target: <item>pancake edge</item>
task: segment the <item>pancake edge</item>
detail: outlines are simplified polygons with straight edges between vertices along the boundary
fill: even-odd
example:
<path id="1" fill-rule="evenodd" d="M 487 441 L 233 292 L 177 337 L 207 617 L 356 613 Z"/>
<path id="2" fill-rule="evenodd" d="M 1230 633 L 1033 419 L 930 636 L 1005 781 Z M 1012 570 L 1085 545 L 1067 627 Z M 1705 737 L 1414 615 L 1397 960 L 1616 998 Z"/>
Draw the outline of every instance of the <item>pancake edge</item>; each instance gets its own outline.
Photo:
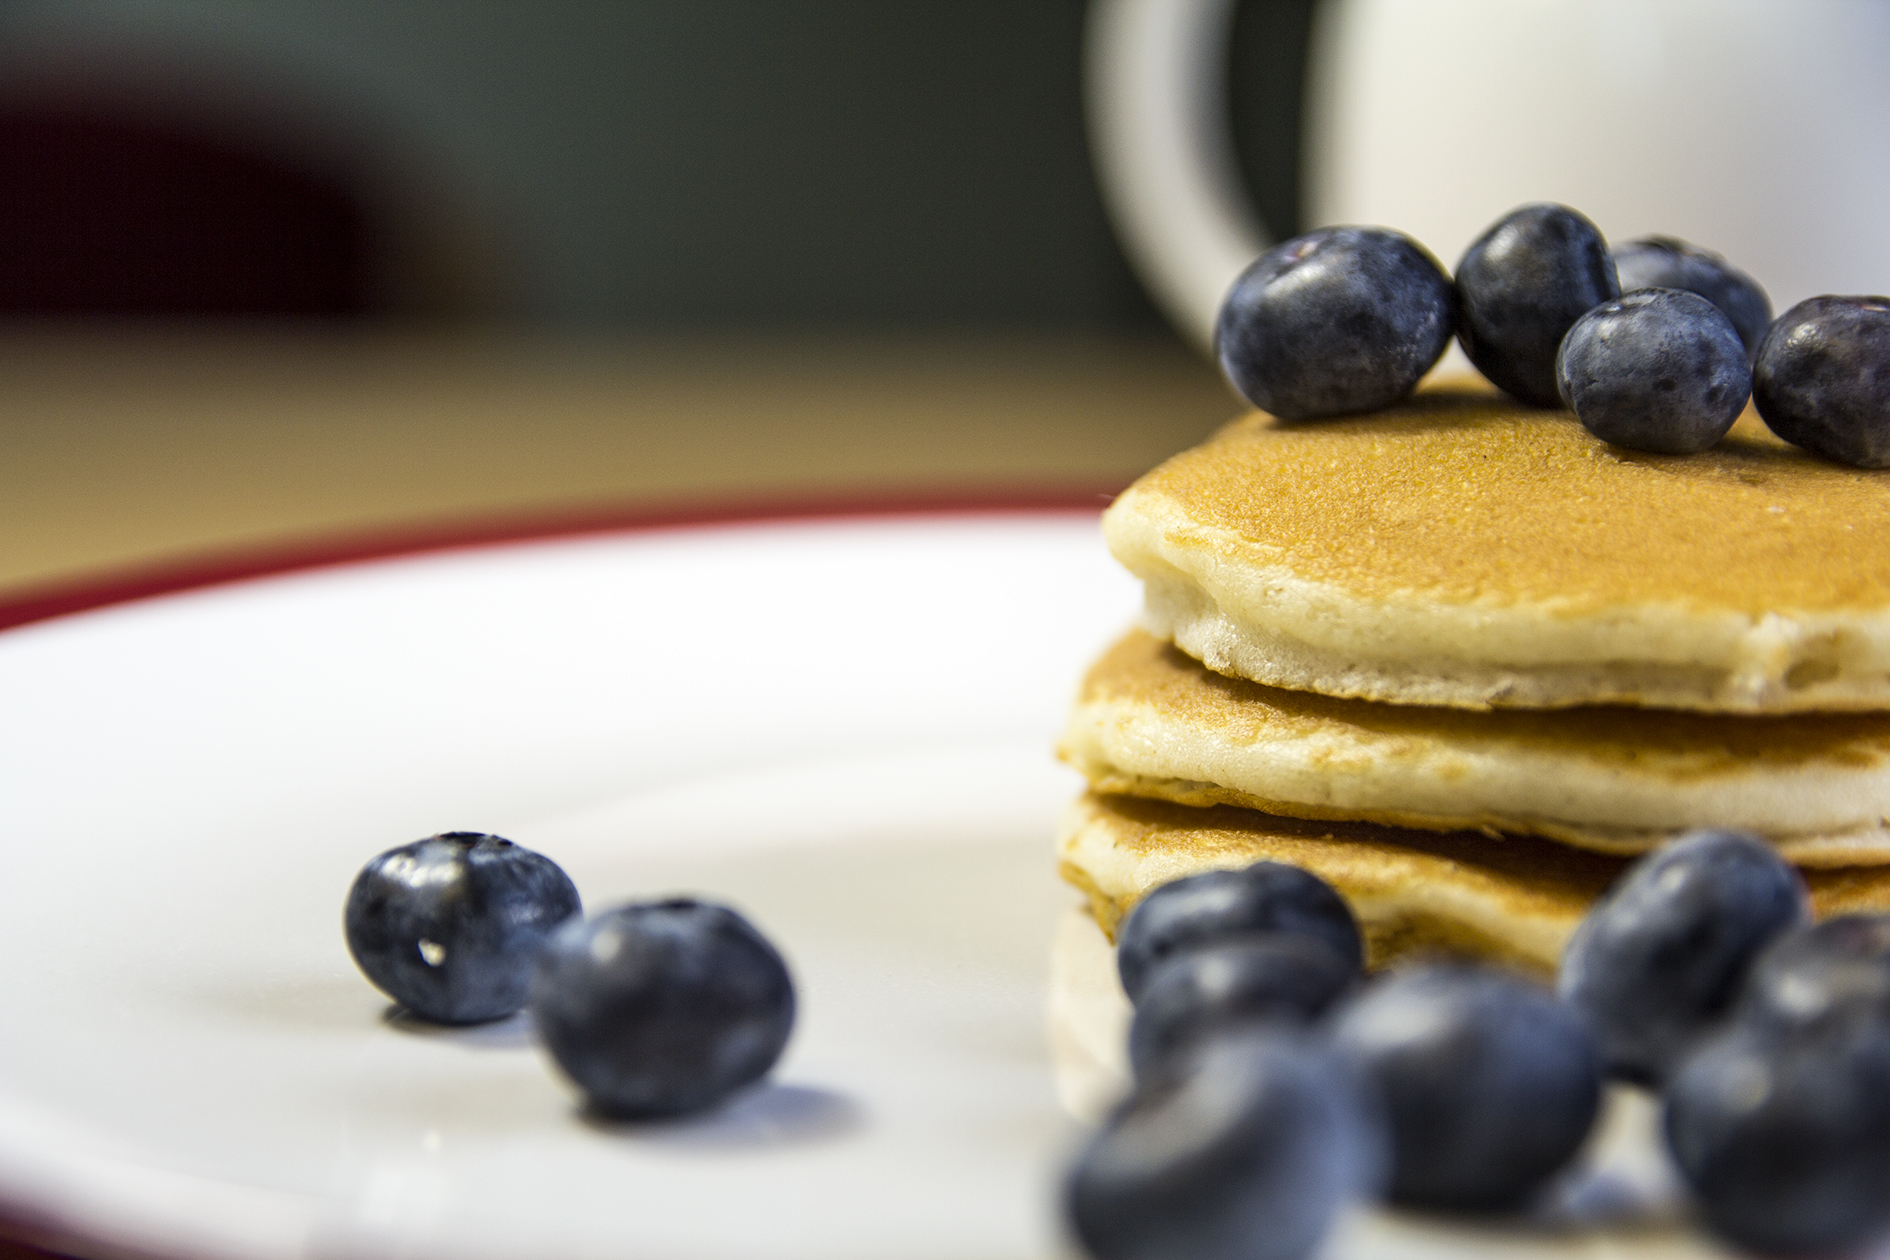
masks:
<path id="1" fill-rule="evenodd" d="M 1392 837 L 1374 846 L 1371 863 L 1342 862 L 1345 840 L 1330 840 L 1337 863 L 1291 861 L 1332 884 L 1353 910 L 1365 938 L 1368 968 L 1373 970 L 1411 955 L 1458 953 L 1513 967 L 1547 979 L 1555 974 L 1563 947 L 1595 899 L 1572 892 L 1557 896 L 1441 856 L 1402 848 Z M 1104 796 L 1086 791 L 1064 810 L 1056 837 L 1059 875 L 1085 896 L 1092 916 L 1112 943 L 1121 921 L 1147 893 L 1165 883 L 1207 870 L 1240 868 L 1262 858 L 1240 842 L 1245 833 L 1218 827 L 1205 809 L 1199 825 L 1157 826 L 1157 842 L 1138 855 L 1121 842 L 1129 827 Z M 1877 866 L 1806 871 L 1814 918 L 1890 911 L 1890 871 Z M 1248 823 L 1264 823 L 1257 811 Z"/>
<path id="2" fill-rule="evenodd" d="M 1088 780 L 1092 790 L 1105 795 L 1125 795 L 1195 807 L 1229 805 L 1282 816 L 1321 821 L 1351 821 L 1435 832 L 1478 831 L 1498 840 L 1504 835 L 1530 835 L 1606 856 L 1631 857 L 1642 855 L 1687 831 L 1709 826 L 1703 823 L 1666 830 L 1605 830 L 1509 815 L 1487 814 L 1476 817 L 1419 814 L 1391 809 L 1330 810 L 1289 801 L 1278 801 L 1205 782 L 1111 773 L 1072 761 Z M 1880 826 L 1858 832 L 1765 837 L 1784 859 L 1796 866 L 1813 869 L 1890 865 L 1890 830 Z M 1718 826 L 1756 830 L 1736 824 L 1714 823 Z"/>
<path id="3" fill-rule="evenodd" d="M 1569 755 L 1523 750 L 1453 748 L 1439 740 L 1413 750 L 1420 740 L 1348 740 L 1341 731 L 1319 738 L 1216 742 L 1212 733 L 1160 714 L 1104 698 L 1075 703 L 1057 752 L 1101 793 L 1148 797 L 1191 806 L 1234 805 L 1297 818 L 1365 821 L 1432 831 L 1472 830 L 1536 835 L 1608 855 L 1637 855 L 1687 830 L 1706 827 L 1738 828 L 1758 833 L 1795 864 L 1819 867 L 1890 863 L 1890 761 L 1861 771 L 1813 765 L 1694 776 L 1683 781 Z"/>
<path id="4" fill-rule="evenodd" d="M 1370 875 L 1362 878 L 1348 866 L 1311 861 L 1293 862 L 1332 884 L 1351 907 L 1365 938 L 1367 967 L 1375 970 L 1404 955 L 1438 952 L 1461 953 L 1506 964 L 1540 976 L 1553 975 L 1563 946 L 1586 911 L 1587 899 L 1556 905 L 1534 896 L 1527 914 L 1503 907 L 1503 893 L 1516 888 L 1433 855 L 1410 852 L 1376 855 Z M 1059 874 L 1088 898 L 1091 912 L 1112 942 L 1121 920 L 1146 893 L 1165 883 L 1207 870 L 1240 868 L 1261 859 L 1238 842 L 1206 852 L 1189 842 L 1194 831 L 1237 836 L 1214 827 L 1205 815 L 1200 829 L 1169 828 L 1164 845 L 1146 854 L 1134 855 L 1120 842 L 1121 824 L 1102 797 L 1088 792 L 1066 808 L 1058 834 Z"/>
<path id="5" fill-rule="evenodd" d="M 1890 710 L 1890 611 L 1868 614 L 1747 614 L 1648 604 L 1602 615 L 1574 614 L 1545 600 L 1508 606 L 1425 600 L 1413 592 L 1397 599 L 1365 599 L 1331 583 L 1304 580 L 1268 554 L 1270 548 L 1227 529 L 1200 524 L 1168 496 L 1132 485 L 1103 514 L 1104 535 L 1114 557 L 1145 583 L 1145 625 L 1217 671 L 1288 689 L 1389 703 L 1474 709 L 1619 704 L 1731 713 Z"/>

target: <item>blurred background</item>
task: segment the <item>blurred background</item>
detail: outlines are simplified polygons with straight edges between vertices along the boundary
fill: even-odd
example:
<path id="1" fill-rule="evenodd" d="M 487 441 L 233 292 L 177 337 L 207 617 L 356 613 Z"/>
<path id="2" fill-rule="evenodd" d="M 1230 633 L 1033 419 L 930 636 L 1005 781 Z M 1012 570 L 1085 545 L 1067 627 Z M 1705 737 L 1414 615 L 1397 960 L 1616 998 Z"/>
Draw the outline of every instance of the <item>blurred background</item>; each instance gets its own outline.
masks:
<path id="1" fill-rule="evenodd" d="M 1007 486 L 1022 492 L 1112 488 L 1233 412 L 1234 399 L 1155 314 L 1110 232 L 1084 140 L 1081 0 L 969 0 L 937 5 L 848 0 L 458 0 L 0 0 L 0 586 L 318 531 L 569 506 Z M 1301 68 L 1312 4 L 1290 0 L 1241 7 L 1229 115 L 1270 223 L 1296 225 Z"/>
<path id="2" fill-rule="evenodd" d="M 1890 132 L 1890 5 L 1864 0 L 1101 0 L 964 0 L 943 5 L 857 0 L 270 0 L 0 0 L 0 592 L 38 589 L 100 571 L 323 536 L 696 505 L 975 494 L 1100 496 L 1237 411 L 1237 401 L 1184 336 L 1148 256 L 1181 236 L 1157 219 L 1141 246 L 1123 224 L 1120 181 L 1101 180 L 1085 117 L 1085 22 L 1100 10 L 1217 13 L 1220 34 L 1177 82 L 1198 83 L 1241 212 L 1196 289 L 1211 295 L 1259 244 L 1327 221 L 1386 222 L 1412 231 L 1449 265 L 1482 225 L 1520 201 L 1560 199 L 1587 210 L 1612 238 L 1667 231 L 1725 251 L 1787 305 L 1815 292 L 1890 291 Z"/>
<path id="3" fill-rule="evenodd" d="M 968 0 L 943 6 L 843 0 L 656 0 L 428 3 L 424 0 L 4 0 L 0 15 L 0 307 L 13 314 L 302 314 L 341 318 L 438 317 L 545 328 L 1004 327 L 1148 331 L 1156 316 L 1122 262 L 1099 201 L 1085 145 L 1080 63 L 1082 0 Z M 1244 6 L 1235 40 L 1241 90 L 1229 105 L 1271 223 L 1296 220 L 1300 72 L 1312 5 L 1293 0 Z"/>

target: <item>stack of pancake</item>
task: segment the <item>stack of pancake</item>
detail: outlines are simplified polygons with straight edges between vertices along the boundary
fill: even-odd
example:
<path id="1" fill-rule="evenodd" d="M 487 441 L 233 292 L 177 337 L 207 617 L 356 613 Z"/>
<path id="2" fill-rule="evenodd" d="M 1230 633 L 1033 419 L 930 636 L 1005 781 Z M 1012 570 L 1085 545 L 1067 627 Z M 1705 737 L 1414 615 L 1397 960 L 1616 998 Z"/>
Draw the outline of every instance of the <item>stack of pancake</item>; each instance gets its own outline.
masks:
<path id="1" fill-rule="evenodd" d="M 1146 583 L 1145 620 L 1101 657 L 1082 684 L 1060 751 L 1091 783 L 1067 816 L 1060 844 L 1064 876 L 1083 890 L 1106 933 L 1152 887 L 1195 871 L 1271 859 L 1306 867 L 1334 884 L 1358 913 L 1373 965 L 1413 948 L 1468 952 L 1547 973 L 1588 906 L 1633 856 L 1693 827 L 1738 827 L 1762 834 L 1805 871 L 1819 915 L 1890 905 L 1890 473 L 1831 465 L 1777 441 L 1750 411 L 1711 452 L 1685 457 L 1633 453 L 1597 442 L 1567 413 L 1526 408 L 1468 384 L 1421 392 L 1403 406 L 1367 416 L 1292 424 L 1254 413 L 1144 475 L 1104 515 L 1112 553 Z"/>

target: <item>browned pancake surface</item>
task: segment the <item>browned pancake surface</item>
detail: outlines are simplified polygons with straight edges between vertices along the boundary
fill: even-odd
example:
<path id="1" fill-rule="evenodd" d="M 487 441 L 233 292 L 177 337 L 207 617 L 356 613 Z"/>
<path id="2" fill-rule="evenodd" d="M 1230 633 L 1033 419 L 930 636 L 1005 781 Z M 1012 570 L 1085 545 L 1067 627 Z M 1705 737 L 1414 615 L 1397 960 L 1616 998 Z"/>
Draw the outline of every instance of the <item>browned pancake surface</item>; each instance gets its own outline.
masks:
<path id="1" fill-rule="evenodd" d="M 1087 894 L 1097 918 L 1111 938 L 1121 917 L 1153 887 L 1198 871 L 1276 860 L 1317 874 L 1343 894 L 1361 921 L 1373 966 L 1406 952 L 1442 949 L 1486 957 L 1543 973 L 1552 972 L 1564 943 L 1588 909 L 1629 864 L 1625 861 L 1529 837 L 1494 838 L 1478 833 L 1421 832 L 1374 824 L 1300 820 L 1231 806 L 1195 807 L 1131 797 L 1086 795 L 1073 810 L 1062 843 L 1064 877 Z M 1890 867 L 1805 871 L 1816 916 L 1890 909 Z"/>
<path id="2" fill-rule="evenodd" d="M 1341 887 L 1390 886 L 1425 878 L 1479 881 L 1501 889 L 1517 914 L 1580 912 L 1616 879 L 1629 861 L 1530 837 L 1494 838 L 1479 832 L 1430 832 L 1359 822 L 1296 819 L 1232 806 L 1196 807 L 1127 796 L 1098 798 L 1121 823 L 1114 832 L 1118 846 L 1141 856 L 1180 850 L 1198 858 L 1237 857 L 1244 862 L 1271 860 L 1302 867 Z"/>
<path id="3" fill-rule="evenodd" d="M 1550 710 L 1472 710 L 1383 704 L 1282 689 L 1218 674 L 1159 638 L 1134 630 L 1115 643 L 1090 669 L 1081 686 L 1078 703 L 1100 701 L 1138 706 L 1239 743 L 1345 733 L 1368 737 L 1375 756 L 1396 758 L 1401 748 L 1414 757 L 1442 745 L 1469 751 L 1509 749 L 1578 754 L 1586 760 L 1649 769 L 1656 760 L 1660 777 L 1674 779 L 1736 773 L 1758 766 L 1782 768 L 1809 763 L 1871 770 L 1890 760 L 1890 713 L 1725 716 L 1678 711 L 1595 706 Z"/>
<path id="4" fill-rule="evenodd" d="M 1364 598 L 1423 597 L 1488 605 L 1545 604 L 1578 616 L 1651 602 L 1760 616 L 1769 612 L 1873 612 L 1890 607 L 1890 471 L 1857 470 L 1818 459 L 1780 442 L 1749 409 L 1726 439 L 1705 453 L 1681 457 L 1631 452 L 1596 441 L 1569 413 L 1526 408 L 1491 393 L 1463 390 L 1422 393 L 1401 406 L 1367 416 L 1289 425 L 1259 413 L 1232 423 L 1211 440 L 1162 464 L 1137 485 L 1181 504 L 1195 521 L 1256 543 L 1302 580 L 1331 583 Z"/>

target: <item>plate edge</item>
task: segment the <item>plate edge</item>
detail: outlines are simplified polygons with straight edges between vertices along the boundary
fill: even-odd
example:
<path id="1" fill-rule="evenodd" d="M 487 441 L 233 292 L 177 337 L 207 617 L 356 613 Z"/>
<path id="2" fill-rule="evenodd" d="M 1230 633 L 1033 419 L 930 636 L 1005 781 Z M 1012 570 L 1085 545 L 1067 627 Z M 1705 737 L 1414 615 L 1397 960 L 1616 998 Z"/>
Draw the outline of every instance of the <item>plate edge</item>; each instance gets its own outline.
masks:
<path id="1" fill-rule="evenodd" d="M 424 554 L 592 535 L 671 531 L 814 521 L 891 517 L 1098 514 L 1122 487 L 1103 487 L 1081 487 L 924 491 L 853 496 L 835 495 L 645 504 L 612 503 L 540 512 L 472 515 L 355 531 L 322 532 L 254 545 L 211 549 L 0 590 L 0 631 L 148 598 L 296 572 Z"/>

